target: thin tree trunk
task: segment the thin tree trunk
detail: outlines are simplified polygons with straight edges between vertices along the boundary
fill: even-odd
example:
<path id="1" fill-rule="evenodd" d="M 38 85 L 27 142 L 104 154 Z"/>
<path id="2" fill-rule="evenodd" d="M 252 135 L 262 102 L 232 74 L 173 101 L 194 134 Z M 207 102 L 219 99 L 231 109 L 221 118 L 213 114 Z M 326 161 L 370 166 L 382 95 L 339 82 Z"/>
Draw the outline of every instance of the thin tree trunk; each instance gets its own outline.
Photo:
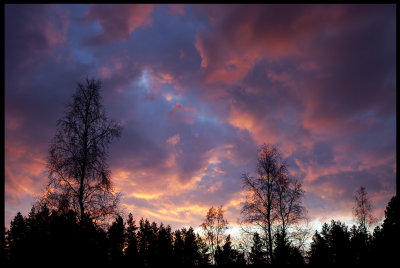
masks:
<path id="1" fill-rule="evenodd" d="M 81 176 L 81 183 L 79 195 L 79 200 L 80 210 L 81 214 L 80 212 L 81 220 L 81 226 L 83 223 L 84 214 L 83 197 L 83 176 Z"/>
<path id="2" fill-rule="evenodd" d="M 81 220 L 81 225 L 83 224 L 85 212 L 84 213 L 83 195 L 84 185 L 84 181 L 86 169 L 86 149 L 85 152 L 85 157 L 83 165 L 81 171 L 80 185 L 79 192 L 79 201 Z"/>
<path id="3" fill-rule="evenodd" d="M 268 225 L 268 237 L 269 253 L 271 262 L 272 264 L 272 240 L 271 227 L 270 216 L 268 212 L 268 221 L 267 219 Z"/>
<path id="4" fill-rule="evenodd" d="M 82 163 L 81 174 L 80 182 L 79 197 L 79 201 L 81 216 L 81 226 L 83 223 L 85 215 L 84 208 L 83 199 L 84 181 L 86 170 L 87 161 L 88 143 L 88 127 L 89 129 L 88 122 L 88 117 L 90 105 L 90 101 L 89 100 L 89 104 L 86 108 L 85 113 L 85 124 L 84 137 L 84 155 Z"/>
<path id="5" fill-rule="evenodd" d="M 267 209 L 267 215 L 268 233 L 268 240 L 269 252 L 271 264 L 272 264 L 273 255 L 272 252 L 272 243 L 271 224 L 271 193 L 270 176 L 271 175 L 267 174 L 267 186 L 268 184 L 267 191 L 268 204 Z"/>

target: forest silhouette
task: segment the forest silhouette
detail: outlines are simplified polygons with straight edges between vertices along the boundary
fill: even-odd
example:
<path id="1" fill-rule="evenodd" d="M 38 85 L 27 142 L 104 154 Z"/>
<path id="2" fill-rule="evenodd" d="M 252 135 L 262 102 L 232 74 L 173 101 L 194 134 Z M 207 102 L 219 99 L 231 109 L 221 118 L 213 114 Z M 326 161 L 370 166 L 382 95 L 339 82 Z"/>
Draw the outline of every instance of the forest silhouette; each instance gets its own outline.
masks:
<path id="1" fill-rule="evenodd" d="M 392 197 L 386 208 L 384 221 L 371 232 L 369 228 L 374 221 L 371 215 L 372 206 L 365 188 L 361 187 L 355 194 L 355 204 L 353 212 L 358 224 L 350 228 L 342 222 L 333 220 L 323 224 L 322 229 L 310 235 L 312 240 L 308 248 L 294 241 L 295 233 L 289 228 L 300 224 L 306 217 L 306 210 L 301 201 L 304 194 L 301 183 L 289 176 L 288 168 L 277 147 L 270 145 L 261 146 L 258 154 L 256 175 L 242 174 L 243 187 L 247 192 L 247 198 L 242 210 L 242 223 L 248 226 L 255 225 L 258 229 L 248 229 L 246 235 L 251 238 L 245 247 L 239 247 L 233 242 L 234 238 L 225 234 L 229 224 L 223 214 L 223 206 L 210 208 L 201 226 L 202 233 L 196 233 L 193 227 L 172 230 L 169 224 L 151 222 L 147 219 L 135 219 L 131 212 L 126 219 L 119 210 L 119 194 L 114 192 L 110 171 L 106 162 L 108 145 L 123 132 L 120 124 L 108 119 L 101 103 L 101 81 L 87 79 L 85 84 L 79 84 L 64 117 L 58 122 L 56 134 L 50 146 L 47 167 L 49 171 L 49 181 L 44 192 L 26 217 L 18 212 L 4 233 L 4 247 L 3 262 L 9 266 L 22 263 L 45 265 L 123 265 L 127 267 L 188 267 L 199 266 L 240 267 L 249 266 L 256 267 L 289 265 L 302 266 L 388 265 L 397 262 L 399 231 L 399 201 L 397 196 Z"/>

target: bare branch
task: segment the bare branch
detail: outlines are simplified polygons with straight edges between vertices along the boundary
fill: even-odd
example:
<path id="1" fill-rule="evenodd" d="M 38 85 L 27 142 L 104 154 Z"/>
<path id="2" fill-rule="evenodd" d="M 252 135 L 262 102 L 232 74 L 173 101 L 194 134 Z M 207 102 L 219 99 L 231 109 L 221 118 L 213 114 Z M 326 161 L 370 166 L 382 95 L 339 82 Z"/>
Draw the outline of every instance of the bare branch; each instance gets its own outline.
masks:
<path id="1" fill-rule="evenodd" d="M 86 85 L 78 83 L 76 91 L 72 98 L 72 102 L 68 104 L 64 117 L 57 122 L 57 130 L 49 150 L 49 155 L 46 166 L 49 170 L 49 182 L 45 195 L 42 197 L 54 206 L 60 206 L 56 202 L 67 204 L 79 212 L 81 221 L 86 214 L 93 219 L 100 218 L 115 213 L 119 197 L 113 193 L 113 189 L 111 181 L 111 174 L 106 162 L 108 145 L 116 138 L 120 137 L 123 128 L 118 124 L 107 118 L 105 111 L 101 104 L 101 98 L 100 93 L 101 85 L 100 81 L 86 79 Z"/>

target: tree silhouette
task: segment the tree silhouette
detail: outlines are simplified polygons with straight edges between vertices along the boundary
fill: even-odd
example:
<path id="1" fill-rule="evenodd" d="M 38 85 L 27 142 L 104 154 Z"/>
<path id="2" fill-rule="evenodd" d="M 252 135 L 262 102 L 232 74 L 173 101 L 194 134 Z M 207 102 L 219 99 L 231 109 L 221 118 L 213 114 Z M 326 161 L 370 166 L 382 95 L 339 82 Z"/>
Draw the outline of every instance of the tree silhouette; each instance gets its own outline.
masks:
<path id="1" fill-rule="evenodd" d="M 138 227 L 136 225 L 134 220 L 133 219 L 133 215 L 130 213 L 128 216 L 127 222 L 126 233 L 126 243 L 125 256 L 126 262 L 132 264 L 133 266 L 138 265 L 139 258 L 138 255 L 138 244 L 137 231 Z"/>
<path id="2" fill-rule="evenodd" d="M 56 262 L 60 260 L 67 264 L 76 264 L 76 261 L 87 261 L 94 262 L 107 260 L 107 255 L 105 239 L 105 233 L 88 221 L 83 227 L 78 222 L 77 214 L 73 211 L 51 211 L 45 206 L 40 207 L 33 207 L 26 219 L 19 212 L 11 223 L 7 238 L 9 251 L 9 260 L 12 262 L 24 262 L 29 261 L 36 264 Z M 95 260 L 92 259 L 96 256 Z"/>
<path id="3" fill-rule="evenodd" d="M 281 231 L 278 232 L 276 232 L 275 237 L 274 260 L 274 264 L 279 265 L 296 265 L 296 266 L 305 264 L 304 263 L 304 259 L 300 252 L 300 250 L 296 247 L 292 246 L 290 240 L 289 242 L 285 232 Z"/>
<path id="4" fill-rule="evenodd" d="M 365 230 L 366 231 L 368 225 L 373 223 L 376 221 L 372 213 L 372 205 L 367 193 L 365 187 L 361 186 L 355 193 L 354 196 L 354 200 L 355 204 L 353 208 L 353 213 L 357 220 L 361 228 Z"/>
<path id="5" fill-rule="evenodd" d="M 107 232 L 100 226 L 93 221 L 89 219 L 83 222 L 79 220 L 79 250 L 80 256 L 76 259 L 82 260 L 86 263 L 93 264 L 106 262 L 109 260 L 108 249 L 108 243 Z"/>
<path id="6" fill-rule="evenodd" d="M 184 249 L 185 249 L 184 235 L 183 235 L 181 230 L 176 230 L 174 233 L 174 256 L 175 262 L 177 266 L 184 266 L 186 260 L 185 259 Z"/>
<path id="7" fill-rule="evenodd" d="M 290 178 L 287 173 L 287 171 L 281 173 L 276 181 L 274 189 L 277 194 L 278 212 L 280 220 L 280 230 L 282 234 L 282 237 L 287 237 L 287 230 L 290 225 L 298 223 L 300 220 L 305 219 L 306 208 L 302 204 L 301 200 L 304 194 L 301 182 Z"/>
<path id="8" fill-rule="evenodd" d="M 117 217 L 105 230 L 93 221 L 86 221 L 82 224 L 75 210 L 49 210 L 46 205 L 41 206 L 33 206 L 27 217 L 18 212 L 10 224 L 10 229 L 6 231 L 5 243 L 6 263 L 12 265 L 25 263 L 36 264 L 48 263 L 53 264 L 61 263 L 73 266 L 77 264 L 94 265 L 109 263 L 117 265 L 140 267 L 151 267 L 170 266 L 179 267 L 208 266 L 209 262 L 208 246 L 192 228 L 183 228 L 172 232 L 169 225 L 152 223 L 142 218 L 137 229 L 131 213 L 128 217 L 125 225 L 122 217 Z M 309 264 L 313 266 L 378 265 L 389 266 L 397 261 L 399 227 L 398 201 L 397 197 L 393 197 L 386 208 L 384 221 L 382 225 L 376 227 L 372 236 L 361 227 L 353 225 L 349 232 L 347 225 L 338 221 L 331 220 L 330 224 L 324 223 L 320 232 L 316 231 L 313 237 L 309 254 Z M 277 230 L 274 235 L 274 265 L 283 265 L 300 266 L 304 265 L 304 259 L 299 250 L 288 238 L 283 236 L 284 232 Z M 228 234 L 223 244 L 216 245 L 215 258 L 215 264 L 226 267 L 246 265 L 244 253 L 233 247 L 231 238 Z M 248 260 L 251 265 L 260 267 L 266 265 L 264 242 L 257 233 L 253 233 L 253 245 L 250 251 Z"/>
<path id="9" fill-rule="evenodd" d="M 228 222 L 223 217 L 223 212 L 222 205 L 217 208 L 211 207 L 207 213 L 206 217 L 204 221 L 200 226 L 201 226 L 203 230 L 205 235 L 205 239 L 207 242 L 210 252 L 212 260 L 215 262 L 215 254 L 217 249 L 222 243 L 224 237 L 224 233 L 227 228 Z"/>
<path id="10" fill-rule="evenodd" d="M 352 252 L 351 251 L 352 257 L 352 263 L 356 265 L 366 265 L 369 263 L 371 251 L 371 243 L 372 239 L 371 235 L 367 232 L 363 226 L 358 226 L 357 228 L 354 224 L 350 230 L 350 240 Z"/>
<path id="11" fill-rule="evenodd" d="M 225 267 L 223 266 L 229 267 L 237 265 L 237 266 L 241 266 L 246 264 L 244 257 L 244 254 L 237 251 L 236 249 L 232 248 L 232 244 L 230 235 L 228 235 L 222 248 L 221 248 L 219 244 L 216 249 L 215 256 L 216 265 Z"/>
<path id="12" fill-rule="evenodd" d="M 203 266 L 208 264 L 208 258 L 207 249 L 201 240 L 200 236 L 195 234 L 193 228 L 191 227 L 188 229 L 184 228 L 174 231 L 174 247 L 175 265 L 181 267 L 190 267 L 198 265 Z"/>
<path id="13" fill-rule="evenodd" d="M 79 245 L 81 240 L 79 226 L 77 222 L 77 213 L 71 210 L 65 212 L 52 210 L 50 217 L 50 228 L 49 233 L 51 234 L 51 238 L 52 242 L 51 252 L 45 253 L 51 255 L 55 259 L 64 259 L 69 258 L 66 256 L 73 256 L 78 258 L 83 259 L 80 255 L 80 248 L 76 245 Z M 72 263 L 71 257 L 69 257 L 71 260 Z"/>
<path id="14" fill-rule="evenodd" d="M 156 244 L 154 248 L 154 266 L 156 267 L 160 267 L 164 265 L 173 265 L 174 261 L 172 257 L 174 254 L 173 240 L 173 236 L 170 225 L 165 226 L 161 223 L 159 227 L 158 228 L 157 233 Z"/>
<path id="15" fill-rule="evenodd" d="M 9 260 L 14 261 L 21 260 L 26 257 L 27 252 L 28 248 L 27 241 L 28 232 L 26 220 L 19 211 L 10 224 L 10 229 L 5 233 L 7 234 L 6 241 L 8 248 Z"/>
<path id="16" fill-rule="evenodd" d="M 261 240 L 259 235 L 256 231 L 253 236 L 253 245 L 250 252 L 249 257 L 250 262 L 255 265 L 258 266 L 264 265 L 266 262 L 266 258 L 265 254 L 264 245 Z"/>
<path id="17" fill-rule="evenodd" d="M 142 266 L 152 266 L 154 262 L 154 254 L 156 247 L 157 236 L 158 228 L 155 222 L 151 223 L 146 219 L 145 221 L 143 218 L 139 221 L 138 242 L 138 246 L 139 264 Z"/>
<path id="18" fill-rule="evenodd" d="M 210 258 L 209 249 L 206 242 L 201 238 L 199 234 L 196 234 L 196 238 L 197 246 L 199 254 L 197 262 L 197 265 L 202 266 L 208 266 L 210 262 Z M 191 227 L 190 229 L 192 229 Z"/>
<path id="19" fill-rule="evenodd" d="M 315 265 L 331 265 L 332 263 L 332 256 L 330 248 L 328 242 L 326 238 L 328 231 L 328 225 L 325 223 L 322 228 L 321 234 L 317 231 L 315 231 L 315 233 L 313 237 L 312 238 L 312 242 L 310 246 L 310 252 L 309 256 L 310 264 Z"/>
<path id="20" fill-rule="evenodd" d="M 77 211 L 81 223 L 86 216 L 92 219 L 102 219 L 115 213 L 118 202 L 118 195 L 114 194 L 111 179 L 111 174 L 106 162 L 108 146 L 113 139 L 120 136 L 122 128 L 118 123 L 108 119 L 101 103 L 101 81 L 87 79 L 85 85 L 78 83 L 72 102 L 67 105 L 67 110 L 63 118 L 58 121 L 56 134 L 49 149 L 49 156 L 47 162 L 49 173 L 49 182 L 41 202 L 52 208 L 59 209 L 72 209 Z"/>
<path id="21" fill-rule="evenodd" d="M 297 223 L 300 219 L 304 218 L 305 213 L 305 209 L 301 204 L 301 198 L 304 194 L 301 183 L 292 179 L 288 175 L 287 164 L 282 158 L 276 147 L 264 144 L 260 149 L 258 154 L 256 171 L 257 177 L 253 177 L 247 174 L 242 174 L 243 183 L 243 187 L 247 192 L 246 201 L 242 209 L 243 220 L 247 223 L 256 224 L 264 233 L 263 238 L 266 242 L 267 246 L 267 251 L 270 263 L 273 263 L 273 245 L 274 241 L 273 232 L 273 227 L 279 225 L 283 236 L 286 237 L 287 229 L 289 225 Z"/>
<path id="22" fill-rule="evenodd" d="M 383 223 L 381 227 L 377 226 L 374 231 L 372 244 L 373 264 L 378 265 L 386 265 L 388 266 L 399 261 L 398 260 L 399 244 L 398 239 L 400 236 L 400 225 L 399 200 L 398 196 L 392 197 L 387 206 L 385 212 L 385 218 Z"/>
<path id="23" fill-rule="evenodd" d="M 322 264 L 327 265 L 339 265 L 344 266 L 352 263 L 350 236 L 350 234 L 348 231 L 347 226 L 339 221 L 332 220 L 330 225 L 324 223 L 320 234 L 316 231 L 311 244 L 310 261 L 311 264 L 320 265 Z"/>
<path id="24" fill-rule="evenodd" d="M 125 243 L 125 229 L 123 219 L 121 216 L 118 216 L 108 229 L 108 233 L 109 255 L 110 258 L 113 262 L 118 263 L 122 262 L 123 258 L 123 250 Z"/>
<path id="25" fill-rule="evenodd" d="M 189 229 L 183 228 L 181 230 L 181 234 L 183 242 L 183 263 L 182 263 L 184 267 L 191 266 L 193 266 L 197 264 L 202 261 L 201 260 L 200 251 L 198 243 L 197 238 L 193 230 L 194 229 L 190 227 Z"/>

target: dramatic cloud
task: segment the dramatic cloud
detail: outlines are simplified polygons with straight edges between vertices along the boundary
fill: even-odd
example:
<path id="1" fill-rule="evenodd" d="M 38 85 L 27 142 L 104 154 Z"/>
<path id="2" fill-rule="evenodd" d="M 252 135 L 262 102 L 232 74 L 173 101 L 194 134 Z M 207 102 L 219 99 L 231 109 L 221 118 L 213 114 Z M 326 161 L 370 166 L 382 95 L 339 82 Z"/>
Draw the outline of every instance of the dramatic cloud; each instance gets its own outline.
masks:
<path id="1" fill-rule="evenodd" d="M 129 38 L 130 34 L 136 29 L 140 27 L 147 27 L 151 26 L 152 22 L 150 15 L 153 10 L 153 5 L 146 4 L 140 5 L 123 4 L 113 5 L 97 5 L 92 5 L 88 8 L 85 19 L 88 21 L 96 21 L 101 27 L 101 32 L 89 41 L 94 45 L 98 42 L 122 41 Z"/>
<path id="2" fill-rule="evenodd" d="M 361 185 L 365 186 L 372 199 L 377 217 L 382 217 L 385 206 L 395 192 L 396 166 L 396 101 L 396 23 L 395 5 L 84 5 L 9 5 L 5 6 L 5 220 L 7 225 L 17 212 L 27 213 L 47 181 L 46 158 L 56 125 L 79 82 L 88 77 L 101 78 L 103 102 L 109 117 L 120 121 L 124 128 L 121 138 L 111 145 L 108 160 L 116 189 L 122 193 L 122 205 L 126 213 L 170 224 L 175 228 L 186 226 L 198 227 L 210 206 L 224 205 L 229 223 L 236 224 L 244 201 L 241 173 L 254 173 L 258 146 L 267 142 L 277 145 L 286 159 L 292 176 L 302 180 L 306 192 L 304 202 L 309 212 L 311 222 L 318 223 L 338 218 L 350 223 L 353 193 Z"/>

